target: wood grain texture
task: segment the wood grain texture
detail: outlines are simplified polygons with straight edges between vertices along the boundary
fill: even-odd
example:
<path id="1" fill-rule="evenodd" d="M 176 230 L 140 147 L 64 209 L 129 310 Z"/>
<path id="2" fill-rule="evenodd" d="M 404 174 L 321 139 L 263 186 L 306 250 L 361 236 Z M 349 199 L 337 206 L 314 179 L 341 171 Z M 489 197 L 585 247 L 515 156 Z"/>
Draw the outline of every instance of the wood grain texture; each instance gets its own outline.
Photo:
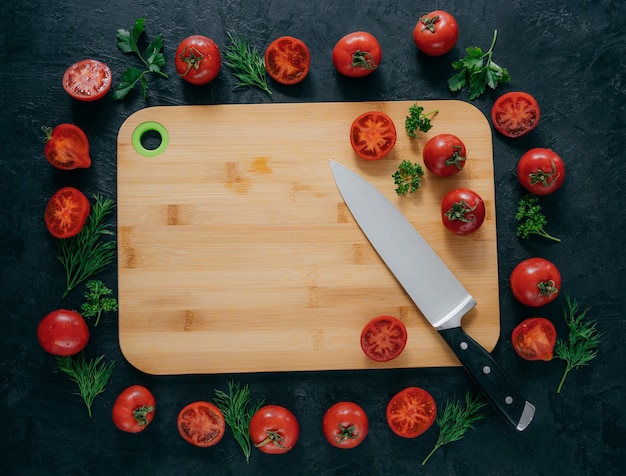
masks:
<path id="1" fill-rule="evenodd" d="M 319 103 L 152 107 L 132 114 L 119 129 L 118 148 L 119 336 L 122 352 L 134 367 L 151 374 L 181 374 L 449 366 L 460 365 L 445 343 L 423 317 L 368 242 L 341 199 L 329 167 L 331 158 L 358 172 L 394 202 L 453 271 L 479 304 L 462 321 L 467 332 L 489 351 L 494 348 L 500 333 L 495 207 L 491 129 L 484 115 L 472 105 L 459 101 L 417 101 L 427 111 L 438 110 L 430 132 L 411 140 L 404 131 L 404 120 L 413 101 Z M 421 189 L 410 196 L 397 197 L 391 176 L 402 159 L 423 163 L 421 153 L 427 139 L 439 133 L 453 133 L 465 142 L 469 156 L 464 170 L 452 178 L 440 179 L 427 172 Z M 394 151 L 382 160 L 371 162 L 356 158 L 349 143 L 350 124 L 360 113 L 370 110 L 383 110 L 393 118 L 399 136 Z M 389 363 L 375 363 L 362 354 L 358 337 L 367 320 L 382 314 L 398 316 L 408 327 L 408 344 L 401 356 Z M 441 226 L 440 200 L 447 191 L 457 187 L 471 187 L 486 201 L 486 220 L 478 233 L 465 237 L 454 236 Z M 164 125 L 170 138 L 167 148 L 155 158 L 137 153 L 130 138 L 137 127 L 148 120 Z"/>

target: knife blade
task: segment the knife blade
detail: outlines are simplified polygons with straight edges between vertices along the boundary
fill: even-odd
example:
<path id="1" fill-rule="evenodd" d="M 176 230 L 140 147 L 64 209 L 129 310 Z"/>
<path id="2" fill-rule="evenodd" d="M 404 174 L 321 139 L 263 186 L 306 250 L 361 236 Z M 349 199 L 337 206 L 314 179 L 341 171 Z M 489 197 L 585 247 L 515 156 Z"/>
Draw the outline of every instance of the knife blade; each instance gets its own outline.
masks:
<path id="1" fill-rule="evenodd" d="M 522 431 L 532 422 L 536 407 L 523 397 L 505 371 L 484 348 L 468 335 L 461 326 L 462 317 L 476 306 L 476 301 L 404 215 L 378 190 L 359 175 L 334 160 L 330 160 L 332 173 L 341 195 L 352 215 L 372 245 L 421 312 L 449 346 L 466 370 L 501 416 L 517 430 Z"/>

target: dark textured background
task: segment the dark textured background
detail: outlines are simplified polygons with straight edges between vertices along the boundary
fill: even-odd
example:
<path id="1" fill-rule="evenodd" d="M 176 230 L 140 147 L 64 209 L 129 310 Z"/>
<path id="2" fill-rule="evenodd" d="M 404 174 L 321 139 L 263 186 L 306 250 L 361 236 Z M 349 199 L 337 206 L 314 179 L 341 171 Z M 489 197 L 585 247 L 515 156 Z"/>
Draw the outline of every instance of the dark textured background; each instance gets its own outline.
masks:
<path id="1" fill-rule="evenodd" d="M 626 70 L 626 3 L 621 0 L 416 2 L 410 1 L 278 1 L 186 0 L 98 1 L 14 0 L 3 3 L 0 18 L 0 187 L 2 211 L 0 294 L 3 308 L 0 353 L 0 473 L 9 475 L 188 474 L 365 474 L 478 474 L 485 475 L 624 474 L 625 435 L 623 277 L 625 272 L 623 203 Z M 61 302 L 64 274 L 41 216 L 48 199 L 60 186 L 75 185 L 89 195 L 99 193 L 116 198 L 116 140 L 118 128 L 131 113 L 150 105 L 379 100 L 466 99 L 465 93 L 451 95 L 446 86 L 452 61 L 462 56 L 467 45 L 488 48 L 494 28 L 500 30 L 494 60 L 509 69 L 513 81 L 473 102 L 487 116 L 496 97 L 509 90 L 524 90 L 536 96 L 543 114 L 538 128 L 526 137 L 510 141 L 494 132 L 502 336 L 493 353 L 537 408 L 535 420 L 523 434 L 511 429 L 488 407 L 485 418 L 462 440 L 442 448 L 424 468 L 419 464 L 437 439 L 437 426 L 413 441 L 395 437 L 385 424 L 384 410 L 390 397 L 405 386 L 418 385 L 430 390 L 441 408 L 449 396 L 475 390 L 462 368 L 158 377 L 141 374 L 125 362 L 118 345 L 116 318 L 108 317 L 94 330 L 86 352 L 116 361 L 115 372 L 105 392 L 96 399 L 90 419 L 73 383 L 56 369 L 54 360 L 38 346 L 35 329 L 42 316 L 59 307 L 81 308 L 83 286 Z M 561 315 L 564 298 L 537 311 L 516 304 L 509 291 L 508 276 L 517 262 L 535 254 L 555 262 L 563 274 L 563 290 L 588 306 L 604 336 L 598 357 L 587 367 L 571 373 L 560 396 L 555 391 L 564 367 L 563 361 L 527 362 L 517 357 L 510 344 L 510 332 L 523 318 L 539 313 L 553 319 L 561 336 L 567 335 Z M 285 456 L 268 456 L 254 450 L 249 466 L 230 434 L 212 449 L 196 449 L 180 439 L 175 426 L 177 412 L 188 402 L 212 397 L 214 388 L 224 389 L 227 377 L 250 385 L 254 397 L 290 407 L 300 420 L 302 434 L 296 447 Z M 253 88 L 233 91 L 234 79 L 225 66 L 212 84 L 199 88 L 186 85 L 174 74 L 173 53 L 179 41 L 191 34 L 205 34 L 224 47 L 227 30 L 245 36 L 262 51 L 276 37 L 289 34 L 302 38 L 311 49 L 312 71 L 302 85 L 284 88 L 272 83 L 273 97 Z M 169 79 L 151 78 L 147 104 L 136 91 L 120 104 L 108 98 L 93 104 L 74 102 L 62 90 L 60 79 L 69 64 L 89 56 L 108 62 L 117 83 L 123 70 L 137 62 L 116 49 L 115 29 L 131 27 L 138 16 L 146 18 L 146 39 L 163 32 Z M 514 210 L 522 192 L 514 174 L 518 157 L 532 147 L 551 147 L 564 158 L 568 174 L 562 190 L 542 200 L 551 233 L 564 239 L 560 245 L 534 238 L 523 242 L 515 236 Z M 64 122 L 73 122 L 85 130 L 91 142 L 93 165 L 89 170 L 67 172 L 56 171 L 44 160 L 41 127 Z M 343 34 L 364 29 L 378 37 L 383 49 L 383 62 L 375 75 L 355 81 L 336 75 L 329 55 L 334 44 Z M 371 433 L 360 447 L 346 452 L 329 446 L 323 438 L 319 424 L 328 405 L 343 399 L 358 401 L 370 415 Z M 437 8 L 449 9 L 460 25 L 460 38 L 453 52 L 438 59 L 418 54 L 410 36 L 419 15 Z M 155 420 L 142 434 L 124 434 L 114 427 L 109 414 L 117 394 L 135 382 L 150 387 L 159 402 Z M 116 270 L 113 266 L 99 278 L 116 290 Z M 242 117 L 241 128 L 255 127 Z"/>

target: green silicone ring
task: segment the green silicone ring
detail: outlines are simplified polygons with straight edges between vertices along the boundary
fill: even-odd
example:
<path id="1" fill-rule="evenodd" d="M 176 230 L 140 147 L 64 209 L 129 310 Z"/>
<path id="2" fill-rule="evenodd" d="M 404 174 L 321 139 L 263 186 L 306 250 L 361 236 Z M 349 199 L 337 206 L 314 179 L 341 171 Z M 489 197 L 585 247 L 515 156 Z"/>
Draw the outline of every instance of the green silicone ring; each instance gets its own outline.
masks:
<path id="1" fill-rule="evenodd" d="M 137 126 L 132 135 L 132 144 L 137 153 L 145 157 L 155 157 L 161 154 L 168 146 L 169 138 L 167 131 L 164 126 L 159 123 L 152 121 L 148 121 Z M 157 132 L 161 138 L 161 143 L 154 149 L 146 149 L 141 142 L 144 134 L 151 131 Z"/>

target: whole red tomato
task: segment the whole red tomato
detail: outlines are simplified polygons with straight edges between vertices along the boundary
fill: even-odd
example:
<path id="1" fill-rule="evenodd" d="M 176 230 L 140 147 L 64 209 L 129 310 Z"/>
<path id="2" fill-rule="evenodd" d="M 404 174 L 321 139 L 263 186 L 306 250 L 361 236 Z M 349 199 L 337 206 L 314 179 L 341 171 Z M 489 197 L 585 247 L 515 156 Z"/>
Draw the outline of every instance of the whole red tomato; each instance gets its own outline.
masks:
<path id="1" fill-rule="evenodd" d="M 37 328 L 37 334 L 38 340 L 42 348 L 48 353 L 59 356 L 66 356 L 73 355 L 83 350 L 88 343 L 90 335 L 88 327 L 82 315 L 72 310 L 58 309 L 45 316 L 40 322 Z"/>
<path id="2" fill-rule="evenodd" d="M 133 385 L 124 390 L 117 398 L 112 409 L 112 418 L 115 425 L 120 430 L 131 433 L 137 433 L 143 431 L 154 419 L 156 402 L 154 397 L 150 391 L 145 387 L 140 385 Z"/>
<path id="3" fill-rule="evenodd" d="M 540 119 L 540 110 L 537 102 L 533 96 L 525 92 L 508 92 L 499 97 L 494 103 L 491 112 L 491 118 L 494 128 L 500 133 L 507 137 L 514 138 L 520 137 L 529 133 L 537 126 Z"/>
<path id="4" fill-rule="evenodd" d="M 542 196 L 552 193 L 560 188 L 564 181 L 565 175 L 565 168 L 563 160 L 553 150 L 544 148 L 533 148 L 523 154 L 518 163 L 517 173 L 520 184 L 531 193 Z"/>
<path id="5" fill-rule="evenodd" d="M 203 85 L 208 83 L 214 79 L 219 73 L 221 66 L 221 57 L 219 49 L 215 42 L 211 39 L 205 36 L 199 35 L 193 35 L 186 38 L 180 42 L 177 48 L 175 56 L 175 65 L 178 75 L 184 80 L 194 85 Z"/>
<path id="6" fill-rule="evenodd" d="M 552 301 L 558 296 L 561 286 L 561 276 L 559 271 L 553 263 L 543 258 L 534 257 L 525 260 L 519 263 L 513 270 L 510 277 L 510 283 L 512 292 L 515 298 L 522 303 L 528 306 L 535 307 L 540 307 Z"/>
<path id="7" fill-rule="evenodd" d="M 189 404 L 180 411 L 177 418 L 177 426 L 179 433 L 184 440 L 194 446 L 201 447 L 210 447 L 216 445 L 224 436 L 226 424 L 223 414 L 216 405 L 205 401 L 198 401 Z"/>
<path id="8" fill-rule="evenodd" d="M 334 65 L 338 72 L 346 76 L 353 77 L 362 77 L 371 74 L 379 67 L 382 57 L 382 51 L 379 42 L 372 34 L 362 31 L 358 31 L 349 34 L 340 39 L 333 48 L 332 55 L 332 60 Z"/>
<path id="9" fill-rule="evenodd" d="M 346 449 L 357 447 L 366 438 L 369 428 L 369 420 L 364 410 L 357 403 L 343 401 L 345 402 L 339 402 L 331 406 L 324 415 L 322 424 L 323 432 L 328 442 L 333 446 Z"/>
<path id="10" fill-rule="evenodd" d="M 296 443 L 300 433 L 299 425 L 296 418 L 291 411 L 284 407 L 276 405 L 266 405 L 258 410 L 251 418 L 249 429 L 251 440 L 255 447 L 259 448 L 262 452 L 270 454 L 281 454 L 290 451 Z"/>
<path id="11" fill-rule="evenodd" d="M 52 196 L 47 205 L 44 215 L 44 220 L 49 232 L 56 238 L 69 238 L 78 234 L 84 226 L 90 212 L 90 205 L 89 201 L 85 195 L 77 189 L 72 187 L 64 187 L 59 190 Z"/>
<path id="12" fill-rule="evenodd" d="M 456 136 L 452 134 L 439 134 L 428 140 L 423 149 L 423 157 L 424 163 L 428 170 L 436 176 L 447 177 L 456 174 L 464 167 L 467 153 L 464 143 Z"/>
<path id="13" fill-rule="evenodd" d="M 407 340 L 407 331 L 403 322 L 392 316 L 383 315 L 371 319 L 364 327 L 362 331 L 360 341 L 363 352 L 371 359 L 380 362 L 384 362 L 392 360 L 399 356 L 406 346 Z"/>
<path id="14" fill-rule="evenodd" d="M 52 129 L 48 128 L 44 128 L 47 137 L 44 149 L 44 154 L 49 163 L 55 167 L 62 170 L 67 170 L 90 167 L 91 163 L 89 152 L 89 142 L 85 133 L 79 127 L 72 124 L 61 124 Z"/>
<path id="15" fill-rule="evenodd" d="M 276 81 L 282 84 L 289 85 L 296 84 L 302 81 L 308 74 L 310 67 L 310 54 L 306 45 L 302 40 L 289 36 L 283 36 L 273 41 L 267 48 L 264 56 L 267 73 Z"/>
<path id="16" fill-rule="evenodd" d="M 449 52 L 456 44 L 458 37 L 458 25 L 455 19 L 450 13 L 440 10 L 436 10 L 419 18 L 413 32 L 414 41 L 419 50 L 428 55 L 433 56 L 440 56 Z"/>
<path id="17" fill-rule="evenodd" d="M 441 204 L 442 221 L 445 227 L 452 232 L 459 235 L 467 235 L 473 233 L 478 230 L 484 221 L 485 215 L 485 206 L 481 197 L 475 192 L 469 189 L 463 188 L 459 188 L 449 191 L 443 198 Z"/>
<path id="18" fill-rule="evenodd" d="M 422 434 L 432 425 L 435 420 L 437 411 L 434 399 L 428 391 L 418 387 L 408 387 L 396 394 L 389 402 L 386 411 L 386 417 L 389 426 L 394 433 L 405 438 L 414 438 Z"/>
<path id="19" fill-rule="evenodd" d="M 82 101 L 94 101 L 103 97 L 110 90 L 112 83 L 112 76 L 110 68 L 104 63 L 100 61 L 91 59 L 84 59 L 70 66 L 65 72 L 62 81 L 63 88 L 72 98 Z"/>
<path id="20" fill-rule="evenodd" d="M 533 317 L 525 320 L 516 327 L 512 333 L 512 341 L 514 349 L 518 355 L 524 359 L 532 361 L 537 360 L 550 361 L 553 357 L 553 351 L 556 340 L 556 330 L 552 322 L 547 319 L 540 317 Z"/>

